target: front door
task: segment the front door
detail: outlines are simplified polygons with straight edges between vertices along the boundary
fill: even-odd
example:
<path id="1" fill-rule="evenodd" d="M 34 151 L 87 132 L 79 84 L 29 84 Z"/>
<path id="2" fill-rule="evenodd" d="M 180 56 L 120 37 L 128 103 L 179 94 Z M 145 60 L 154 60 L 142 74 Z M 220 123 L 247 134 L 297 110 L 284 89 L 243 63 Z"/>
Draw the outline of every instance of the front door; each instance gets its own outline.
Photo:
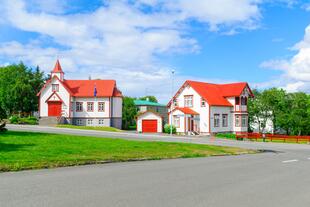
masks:
<path id="1" fill-rule="evenodd" d="M 55 116 L 60 117 L 61 115 L 61 108 L 62 102 L 48 102 L 48 116 Z"/>
<path id="2" fill-rule="evenodd" d="M 193 131 L 194 129 L 193 125 L 194 127 L 194 120 L 192 118 L 188 117 L 187 123 L 188 125 L 187 130 L 189 131 Z"/>

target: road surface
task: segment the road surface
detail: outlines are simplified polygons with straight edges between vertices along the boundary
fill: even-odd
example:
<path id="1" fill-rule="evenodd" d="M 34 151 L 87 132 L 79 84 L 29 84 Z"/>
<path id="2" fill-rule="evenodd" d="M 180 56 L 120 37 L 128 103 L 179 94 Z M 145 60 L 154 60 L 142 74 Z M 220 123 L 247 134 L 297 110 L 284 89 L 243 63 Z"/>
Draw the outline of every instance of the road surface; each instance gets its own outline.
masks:
<path id="1" fill-rule="evenodd" d="M 294 207 L 305 207 L 310 205 L 310 145 L 242 142 L 223 140 L 214 140 L 209 138 L 173 137 L 165 137 L 154 135 L 148 136 L 129 133 L 113 134 L 102 132 L 77 131 L 73 130 L 33 127 L 28 127 L 27 131 L 44 131 L 77 134 L 104 137 L 118 137 L 128 139 L 155 140 L 173 141 L 245 147 L 256 149 L 266 149 L 270 152 L 253 155 L 228 156 L 218 157 L 149 161 L 105 164 L 42 170 L 26 171 L 0 174 L 0 207 L 17 206 L 42 207 L 46 206 L 77 207 L 81 206 L 136 207 L 184 207 L 194 206 L 199 207 L 263 207 Z M 12 130 L 18 130 L 14 126 L 8 126 Z M 26 128 L 19 128 L 20 131 Z"/>

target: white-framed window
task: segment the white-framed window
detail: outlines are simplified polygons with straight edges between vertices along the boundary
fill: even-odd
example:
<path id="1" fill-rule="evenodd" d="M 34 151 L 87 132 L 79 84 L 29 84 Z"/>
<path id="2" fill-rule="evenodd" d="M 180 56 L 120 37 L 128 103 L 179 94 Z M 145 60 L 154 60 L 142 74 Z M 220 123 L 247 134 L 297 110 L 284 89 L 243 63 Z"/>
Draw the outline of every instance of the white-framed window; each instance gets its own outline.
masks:
<path id="1" fill-rule="evenodd" d="M 76 102 L 76 111 L 78 112 L 82 112 L 83 110 L 83 102 Z"/>
<path id="2" fill-rule="evenodd" d="M 173 125 L 177 128 L 181 127 L 180 126 L 180 117 L 179 117 L 176 115 L 174 115 L 173 118 Z"/>
<path id="3" fill-rule="evenodd" d="M 92 102 L 87 102 L 87 111 L 90 112 L 94 111 L 94 103 Z"/>
<path id="4" fill-rule="evenodd" d="M 205 107 L 206 106 L 206 102 L 202 97 L 201 102 L 201 107 Z"/>
<path id="5" fill-rule="evenodd" d="M 83 122 L 82 123 L 82 119 L 77 119 L 76 121 L 76 125 L 77 125 L 81 126 Z"/>
<path id="6" fill-rule="evenodd" d="M 178 106 L 178 102 L 177 99 L 174 99 L 173 102 L 173 106 L 176 107 Z"/>
<path id="7" fill-rule="evenodd" d="M 193 96 L 191 95 L 185 95 L 184 98 L 184 107 L 193 107 Z"/>
<path id="8" fill-rule="evenodd" d="M 87 125 L 93 125 L 93 120 L 91 119 L 87 119 Z"/>
<path id="9" fill-rule="evenodd" d="M 240 127 L 240 115 L 235 115 L 235 125 L 236 127 Z"/>
<path id="10" fill-rule="evenodd" d="M 104 112 L 105 110 L 105 102 L 99 102 L 98 105 L 98 111 L 100 112 Z"/>
<path id="11" fill-rule="evenodd" d="M 55 92 L 59 92 L 59 84 L 52 84 L 52 91 Z"/>
<path id="12" fill-rule="evenodd" d="M 223 127 L 227 127 L 228 125 L 228 114 L 222 114 L 222 125 Z"/>
<path id="13" fill-rule="evenodd" d="M 220 115 L 218 114 L 214 114 L 214 127 L 219 127 L 220 125 Z"/>
<path id="14" fill-rule="evenodd" d="M 247 127 L 247 116 L 246 115 L 242 115 L 241 120 L 242 118 L 241 125 L 243 127 Z"/>
<path id="15" fill-rule="evenodd" d="M 99 125 L 104 125 L 104 119 L 99 119 Z"/>

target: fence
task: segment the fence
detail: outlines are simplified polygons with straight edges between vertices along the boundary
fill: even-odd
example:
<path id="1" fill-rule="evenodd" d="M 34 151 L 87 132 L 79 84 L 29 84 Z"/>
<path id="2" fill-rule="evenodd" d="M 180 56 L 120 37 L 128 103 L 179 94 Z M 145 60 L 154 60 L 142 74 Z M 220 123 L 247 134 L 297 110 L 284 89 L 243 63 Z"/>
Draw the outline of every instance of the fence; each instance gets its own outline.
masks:
<path id="1" fill-rule="evenodd" d="M 253 133 L 241 132 L 237 132 L 236 135 L 236 139 L 246 139 L 255 140 L 257 141 L 261 139 L 261 140 L 266 141 L 275 141 L 292 142 L 297 142 L 295 143 L 302 142 L 310 142 L 310 136 L 293 136 L 277 134 L 271 134 Z"/>

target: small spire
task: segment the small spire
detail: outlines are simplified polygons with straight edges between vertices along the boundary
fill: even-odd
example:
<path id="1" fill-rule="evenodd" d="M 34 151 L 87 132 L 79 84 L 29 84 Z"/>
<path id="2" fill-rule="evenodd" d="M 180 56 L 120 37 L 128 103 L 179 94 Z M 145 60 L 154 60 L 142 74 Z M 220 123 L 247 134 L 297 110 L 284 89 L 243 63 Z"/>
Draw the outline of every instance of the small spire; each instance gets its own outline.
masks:
<path id="1" fill-rule="evenodd" d="M 59 60 L 57 59 L 56 63 L 52 72 L 55 73 L 63 73 Z"/>

